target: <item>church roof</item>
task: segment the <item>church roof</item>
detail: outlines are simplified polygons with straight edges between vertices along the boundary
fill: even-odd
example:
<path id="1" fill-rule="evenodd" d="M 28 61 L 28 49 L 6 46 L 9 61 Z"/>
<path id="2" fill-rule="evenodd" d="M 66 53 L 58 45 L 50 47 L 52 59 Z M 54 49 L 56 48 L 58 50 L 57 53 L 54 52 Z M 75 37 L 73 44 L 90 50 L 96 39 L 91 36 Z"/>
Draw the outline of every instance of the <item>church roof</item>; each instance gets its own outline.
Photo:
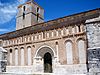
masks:
<path id="1" fill-rule="evenodd" d="M 81 23 L 85 23 L 86 20 L 89 19 L 97 17 L 100 15 L 100 8 L 96 8 L 98 9 L 91 10 L 84 12 L 82 12 L 80 13 L 67 16 L 53 20 L 41 23 L 28 27 L 22 29 L 7 33 L 0 35 L 0 39 L 5 39 L 3 40 L 8 39 L 9 39 L 18 37 L 30 34 L 39 32 L 51 30 L 63 27 L 70 25 Z"/>

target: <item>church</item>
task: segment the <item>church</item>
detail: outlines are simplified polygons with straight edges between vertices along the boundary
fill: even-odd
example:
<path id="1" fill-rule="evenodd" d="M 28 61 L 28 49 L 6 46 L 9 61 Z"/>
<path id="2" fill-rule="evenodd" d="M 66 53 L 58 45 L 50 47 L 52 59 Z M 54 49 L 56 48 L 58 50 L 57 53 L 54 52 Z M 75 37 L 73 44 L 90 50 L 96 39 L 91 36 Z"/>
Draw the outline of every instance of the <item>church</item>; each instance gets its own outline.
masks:
<path id="1" fill-rule="evenodd" d="M 79 75 L 83 74 L 85 75 L 89 72 L 100 72 L 100 8 L 79 13 L 59 18 L 45 22 L 44 21 L 44 9 L 35 2 L 31 0 L 25 3 L 18 6 L 18 11 L 16 19 L 16 31 L 11 32 L 0 35 L 0 44 L 4 50 L 5 49 L 7 51 L 6 58 L 7 62 L 6 63 L 5 73 L 20 74 L 45 74 L 62 75 L 70 75 L 75 74 Z"/>

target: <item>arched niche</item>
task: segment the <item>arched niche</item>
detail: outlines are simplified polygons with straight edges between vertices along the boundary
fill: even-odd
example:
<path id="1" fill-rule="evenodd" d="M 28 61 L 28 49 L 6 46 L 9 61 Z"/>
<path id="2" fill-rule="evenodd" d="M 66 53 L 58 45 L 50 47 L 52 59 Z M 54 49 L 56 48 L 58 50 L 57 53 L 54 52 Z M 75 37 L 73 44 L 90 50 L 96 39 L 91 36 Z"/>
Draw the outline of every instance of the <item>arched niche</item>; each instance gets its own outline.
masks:
<path id="1" fill-rule="evenodd" d="M 28 52 L 27 53 L 28 62 L 27 60 L 29 66 L 30 65 L 32 64 L 31 54 L 31 50 L 32 51 L 30 46 L 28 46 L 27 49 Z"/>
<path id="2" fill-rule="evenodd" d="M 85 63 L 86 63 L 86 54 L 85 41 L 82 39 L 80 39 L 77 41 L 78 45 L 78 49 L 79 59 L 79 63 L 82 63 L 80 64 Z"/>
<path id="3" fill-rule="evenodd" d="M 24 63 L 24 58 L 25 60 L 24 55 L 25 55 L 24 52 L 25 52 L 23 47 L 19 50 L 21 50 L 21 64 L 23 67 Z"/>
<path id="4" fill-rule="evenodd" d="M 67 60 L 67 64 L 73 64 L 73 46 L 71 41 L 66 41 L 65 46 L 66 44 L 66 54 Z"/>

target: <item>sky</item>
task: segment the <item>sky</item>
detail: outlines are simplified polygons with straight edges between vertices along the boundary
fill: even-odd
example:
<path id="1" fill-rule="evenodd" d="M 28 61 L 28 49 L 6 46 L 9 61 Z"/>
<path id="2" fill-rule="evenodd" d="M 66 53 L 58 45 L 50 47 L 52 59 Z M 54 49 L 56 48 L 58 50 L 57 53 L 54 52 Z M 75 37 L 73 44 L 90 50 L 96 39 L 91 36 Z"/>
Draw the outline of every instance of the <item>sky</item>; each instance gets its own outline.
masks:
<path id="1" fill-rule="evenodd" d="M 47 21 L 62 17 L 73 14 L 82 12 L 98 8 L 100 8 L 100 0 L 33 0 L 36 2 L 43 8 L 44 8 L 45 11 L 44 16 L 45 17 L 44 20 Z M 26 2 L 28 0 L 0 0 L 0 34 L 9 33 L 7 32 L 15 31 L 16 27 L 16 20 L 17 6 Z"/>

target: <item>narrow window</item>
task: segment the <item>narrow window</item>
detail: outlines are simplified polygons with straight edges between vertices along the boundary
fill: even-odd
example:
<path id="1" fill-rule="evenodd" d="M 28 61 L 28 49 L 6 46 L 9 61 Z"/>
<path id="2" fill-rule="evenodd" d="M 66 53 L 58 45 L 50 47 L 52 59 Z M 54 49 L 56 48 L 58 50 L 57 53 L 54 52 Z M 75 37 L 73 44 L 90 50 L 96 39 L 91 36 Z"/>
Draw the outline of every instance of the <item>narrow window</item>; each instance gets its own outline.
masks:
<path id="1" fill-rule="evenodd" d="M 25 10 L 25 5 L 23 8 L 24 12 Z"/>
<path id="2" fill-rule="evenodd" d="M 74 35 L 75 31 L 74 26 L 72 29 L 72 32 Z"/>
<path id="3" fill-rule="evenodd" d="M 37 7 L 37 22 L 39 18 L 39 7 Z"/>
<path id="4" fill-rule="evenodd" d="M 37 22 L 39 19 L 39 14 L 37 14 Z"/>
<path id="5" fill-rule="evenodd" d="M 78 26 L 78 29 L 80 33 L 81 31 L 80 26 Z"/>
<path id="6" fill-rule="evenodd" d="M 45 32 L 43 32 L 43 39 L 45 39 Z"/>
<path id="7" fill-rule="evenodd" d="M 37 12 L 39 12 L 39 7 L 37 7 Z"/>
<path id="8" fill-rule="evenodd" d="M 10 53 L 12 53 L 12 49 L 10 49 Z"/>
<path id="9" fill-rule="evenodd" d="M 25 13 L 23 11 L 23 21 L 25 18 Z"/>

